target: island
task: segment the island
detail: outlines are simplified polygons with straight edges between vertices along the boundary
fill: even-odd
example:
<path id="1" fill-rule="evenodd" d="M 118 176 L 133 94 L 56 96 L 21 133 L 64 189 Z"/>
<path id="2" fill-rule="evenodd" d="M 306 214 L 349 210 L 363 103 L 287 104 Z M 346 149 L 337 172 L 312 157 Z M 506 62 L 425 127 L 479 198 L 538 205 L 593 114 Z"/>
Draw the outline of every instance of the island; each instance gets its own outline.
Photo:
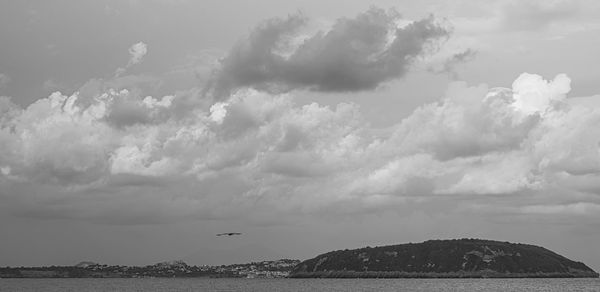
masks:
<path id="1" fill-rule="evenodd" d="M 580 277 L 598 277 L 599 274 L 581 262 L 576 262 L 542 247 L 533 245 L 478 239 L 455 239 L 451 240 L 431 240 L 420 243 L 413 243 L 332 251 L 302 262 L 294 267 L 289 276 L 291 278 L 501 278 Z"/>

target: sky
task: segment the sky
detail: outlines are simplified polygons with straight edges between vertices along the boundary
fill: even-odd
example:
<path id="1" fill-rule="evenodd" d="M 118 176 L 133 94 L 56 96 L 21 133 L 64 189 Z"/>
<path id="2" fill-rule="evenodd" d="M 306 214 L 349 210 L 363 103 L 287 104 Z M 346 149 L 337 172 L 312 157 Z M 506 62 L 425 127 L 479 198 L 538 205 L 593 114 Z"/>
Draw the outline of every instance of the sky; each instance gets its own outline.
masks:
<path id="1" fill-rule="evenodd" d="M 0 266 L 72 265 L 84 260 L 108 264 L 141 265 L 180 259 L 190 264 L 223 264 L 282 258 L 307 259 L 331 250 L 452 238 L 480 238 L 540 245 L 600 271 L 600 156 L 600 2 L 590 0 L 522 1 L 288 1 L 271 0 L 255 1 L 0 1 Z M 217 237 L 222 232 L 242 232 L 241 236 Z"/>

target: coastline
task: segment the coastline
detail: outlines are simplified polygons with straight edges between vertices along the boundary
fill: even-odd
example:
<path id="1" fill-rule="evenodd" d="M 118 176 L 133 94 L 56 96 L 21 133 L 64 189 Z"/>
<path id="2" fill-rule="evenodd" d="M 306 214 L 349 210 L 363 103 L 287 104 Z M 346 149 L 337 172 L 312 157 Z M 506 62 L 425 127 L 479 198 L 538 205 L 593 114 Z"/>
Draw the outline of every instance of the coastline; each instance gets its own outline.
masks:
<path id="1" fill-rule="evenodd" d="M 567 273 L 554 272 L 518 273 L 502 273 L 488 270 L 486 271 L 464 271 L 440 273 L 432 272 L 425 273 L 413 272 L 391 271 L 326 271 L 304 272 L 296 272 L 289 275 L 288 278 L 598 278 L 599 274 L 595 272 L 583 271 L 575 271 Z"/>

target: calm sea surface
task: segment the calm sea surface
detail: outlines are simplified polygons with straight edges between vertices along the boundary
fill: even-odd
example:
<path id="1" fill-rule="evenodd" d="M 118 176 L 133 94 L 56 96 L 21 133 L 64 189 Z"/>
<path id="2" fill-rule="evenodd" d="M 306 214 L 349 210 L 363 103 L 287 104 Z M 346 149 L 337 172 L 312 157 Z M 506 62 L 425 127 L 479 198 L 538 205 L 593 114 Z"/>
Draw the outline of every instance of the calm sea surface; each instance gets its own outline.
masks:
<path id="1" fill-rule="evenodd" d="M 221 279 L 200 278 L 186 279 L 179 278 L 173 279 L 156 278 L 158 279 L 0 279 L 0 291 L 146 291 L 600 291 L 600 279 L 595 279 L 233 279 L 229 278 Z"/>

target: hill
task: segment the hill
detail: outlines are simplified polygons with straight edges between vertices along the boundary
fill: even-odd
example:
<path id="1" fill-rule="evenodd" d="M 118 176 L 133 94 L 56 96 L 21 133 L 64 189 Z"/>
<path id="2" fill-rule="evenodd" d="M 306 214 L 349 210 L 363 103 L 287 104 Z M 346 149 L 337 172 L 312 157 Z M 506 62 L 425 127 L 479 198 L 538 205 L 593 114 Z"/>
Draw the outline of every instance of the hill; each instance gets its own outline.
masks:
<path id="1" fill-rule="evenodd" d="M 297 278 L 309 277 L 354 278 L 364 277 L 383 278 L 443 278 L 478 277 L 599 277 L 597 273 L 582 263 L 573 261 L 542 247 L 533 245 L 476 239 L 457 239 L 453 240 L 431 240 L 420 243 L 414 243 L 348 250 L 339 250 L 326 253 L 300 263 L 290 272 L 290 277 Z"/>

